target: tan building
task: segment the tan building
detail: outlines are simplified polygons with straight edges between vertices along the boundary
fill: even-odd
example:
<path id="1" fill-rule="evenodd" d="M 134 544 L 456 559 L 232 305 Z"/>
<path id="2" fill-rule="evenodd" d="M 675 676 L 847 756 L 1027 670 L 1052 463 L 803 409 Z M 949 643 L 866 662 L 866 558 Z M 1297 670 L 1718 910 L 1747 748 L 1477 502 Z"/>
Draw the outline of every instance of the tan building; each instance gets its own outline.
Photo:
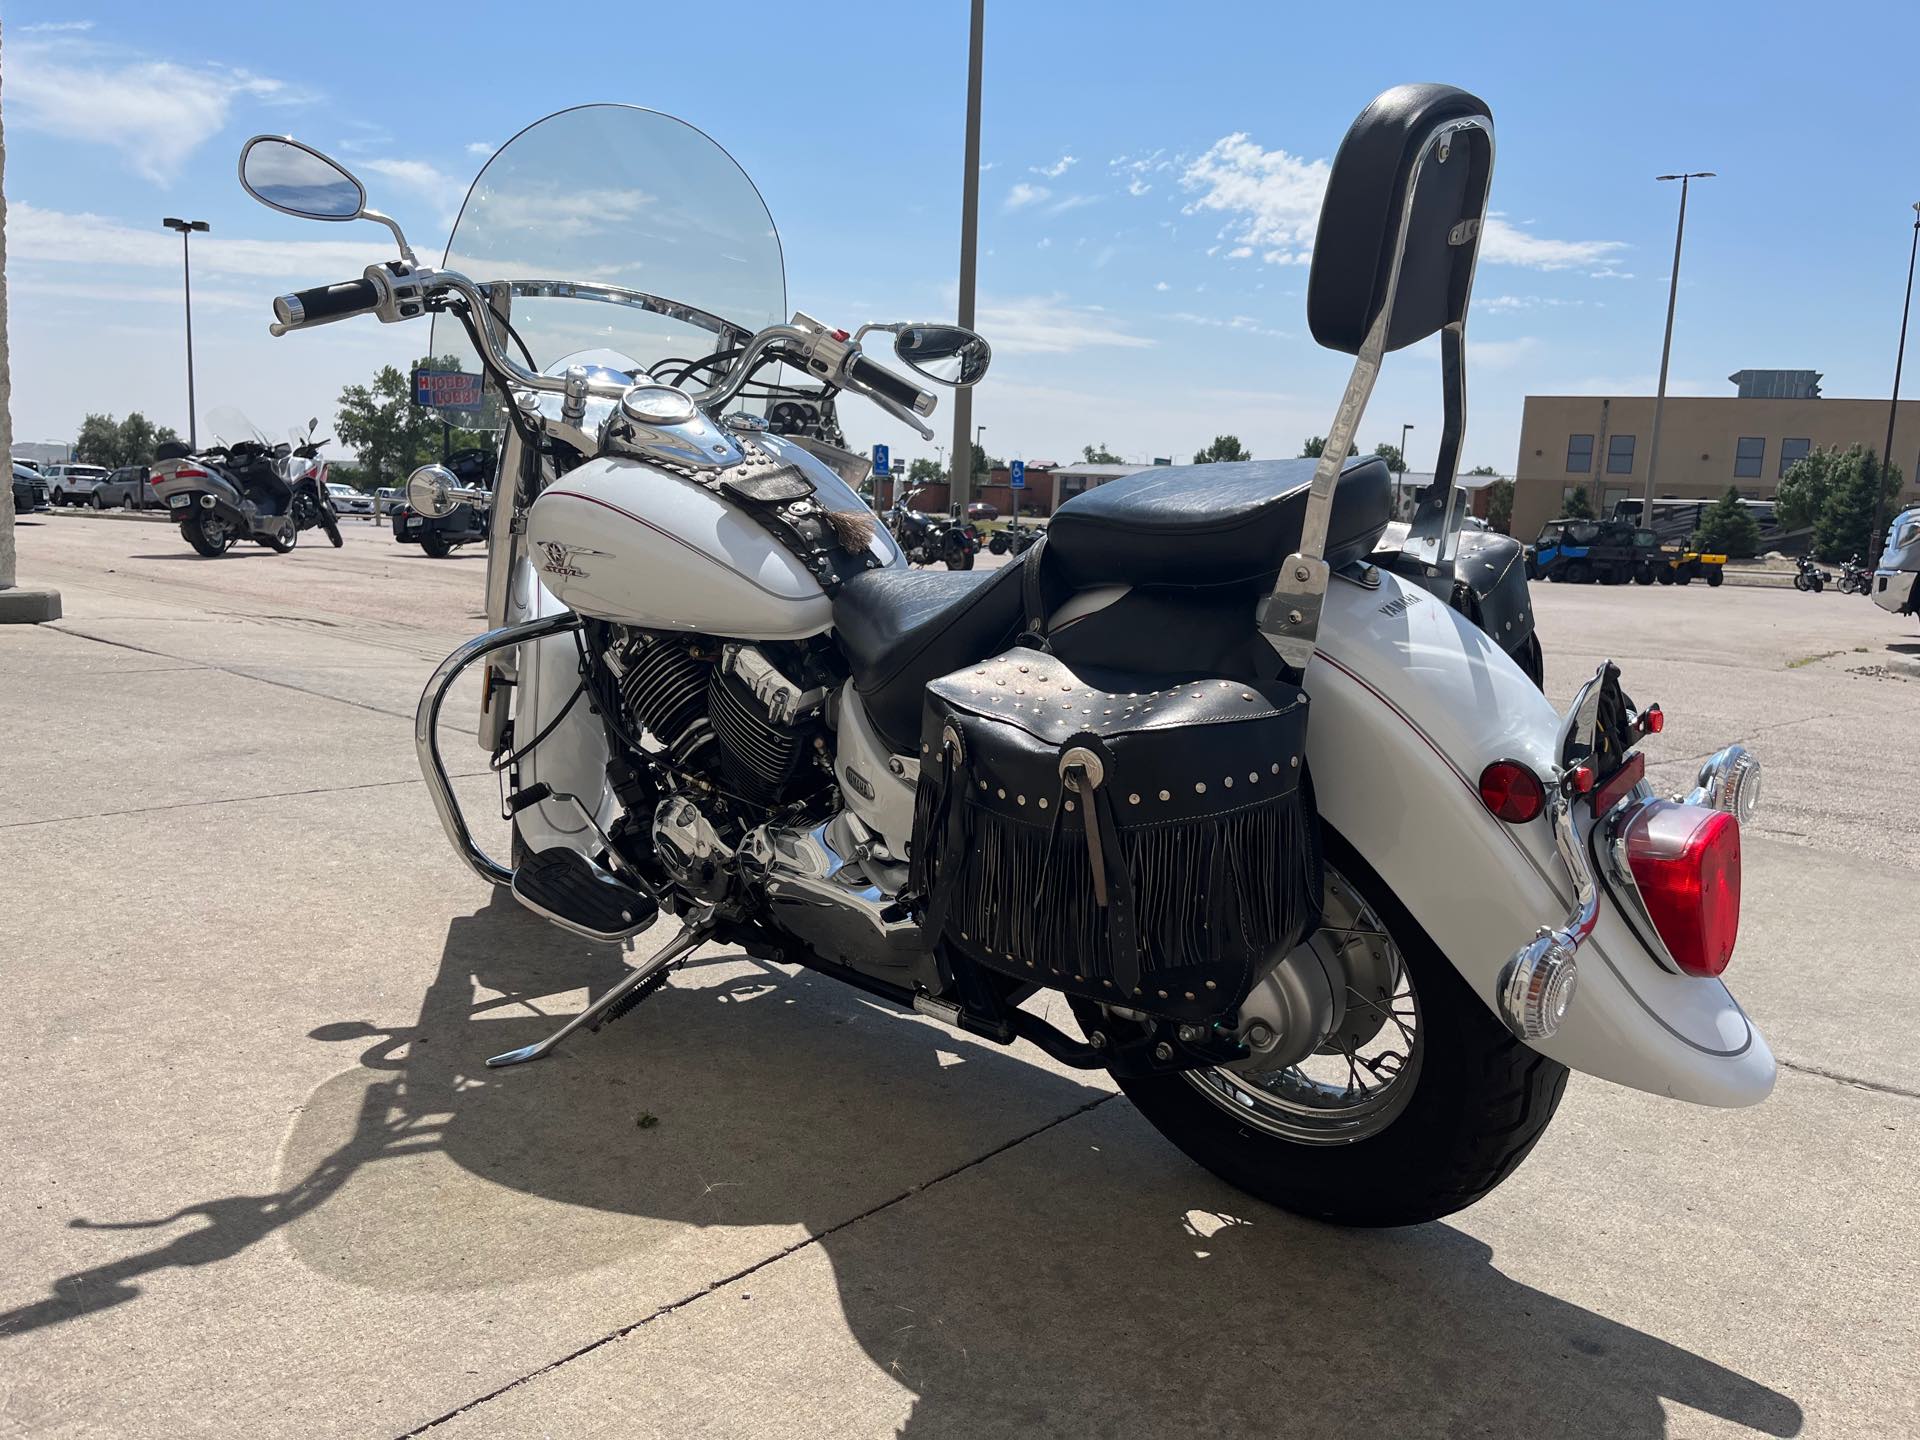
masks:
<path id="1" fill-rule="evenodd" d="M 1655 498 L 1718 499 L 1731 485 L 1746 499 L 1769 499 L 1791 463 L 1812 450 L 1863 444 L 1878 453 L 1886 440 L 1887 400 L 1821 398 L 1814 373 L 1744 371 L 1733 378 L 1744 394 L 1726 397 L 1668 397 L 1664 408 Z M 1655 401 L 1651 396 L 1528 396 L 1525 400 L 1517 465 L 1512 534 L 1530 540 L 1545 522 L 1562 514 L 1572 490 L 1585 487 L 1596 515 L 1610 514 L 1616 500 L 1644 497 Z M 1896 422 L 1893 457 L 1906 476 L 1902 495 L 1888 513 L 1920 502 L 1920 400 L 1902 400 Z M 1790 399 L 1756 393 L 1767 389 L 1794 391 Z"/>

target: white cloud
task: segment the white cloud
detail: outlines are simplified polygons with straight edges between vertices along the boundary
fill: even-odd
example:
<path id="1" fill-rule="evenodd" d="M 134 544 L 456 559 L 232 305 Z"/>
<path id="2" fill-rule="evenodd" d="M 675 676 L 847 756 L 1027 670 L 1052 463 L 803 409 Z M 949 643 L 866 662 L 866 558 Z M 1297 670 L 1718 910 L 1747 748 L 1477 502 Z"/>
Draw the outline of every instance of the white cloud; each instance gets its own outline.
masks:
<path id="1" fill-rule="evenodd" d="M 1029 166 L 1029 172 L 1051 179 L 1057 179 L 1078 162 L 1076 157 L 1071 154 L 1063 154 L 1059 159 L 1045 166 Z"/>
<path id="2" fill-rule="evenodd" d="M 1156 292 L 1167 292 L 1170 288 L 1168 283 L 1164 281 L 1156 282 L 1155 288 Z"/>
<path id="3" fill-rule="evenodd" d="M 1588 278 L 1599 279 L 1610 279 L 1631 280 L 1635 278 L 1633 272 L 1625 272 L 1609 265 L 1600 269 L 1589 272 Z"/>
<path id="4" fill-rule="evenodd" d="M 1515 265 L 1544 270 L 1558 270 L 1601 263 L 1627 248 L 1624 243 L 1615 241 L 1570 241 L 1542 238 L 1515 226 L 1498 215 L 1489 215 L 1483 229 L 1480 250 L 1481 258 L 1490 263 Z"/>
<path id="5" fill-rule="evenodd" d="M 7 238 L 9 260 L 162 268 L 176 272 L 182 260 L 177 236 L 156 226 L 138 229 L 101 215 L 50 210 L 16 201 L 8 209 Z M 284 289 L 355 277 L 370 263 L 384 257 L 392 249 L 383 230 L 367 227 L 362 241 L 275 241 L 227 237 L 216 232 L 194 238 L 193 259 L 196 274 L 258 277 L 275 282 Z M 259 302 L 263 308 L 276 290 L 263 285 Z"/>
<path id="6" fill-rule="evenodd" d="M 195 150 L 224 129 L 236 99 L 279 103 L 295 98 L 284 82 L 245 71 L 208 64 L 192 66 L 110 52 L 83 37 L 84 31 L 69 28 L 48 38 L 17 41 L 11 48 L 6 83 L 9 122 L 21 129 L 117 150 L 135 173 L 158 184 L 172 180 Z"/>
<path id="7" fill-rule="evenodd" d="M 466 153 L 477 157 L 489 158 L 495 153 L 496 147 L 486 142 L 469 142 L 465 147 Z"/>
<path id="8" fill-rule="evenodd" d="M 1154 342 L 1123 330 L 1104 310 L 1070 305 L 1061 295 L 1006 299 L 983 302 L 978 309 L 978 329 L 990 339 L 996 351 L 1011 355 L 1032 354 L 1062 354 L 1089 348 L 1147 348 Z"/>
<path id="9" fill-rule="evenodd" d="M 435 207 L 442 222 L 450 228 L 468 191 L 468 182 L 446 174 L 426 162 L 410 159 L 372 159 L 359 162 L 360 169 L 387 177 L 426 199 Z M 376 203 L 376 208 L 390 208 Z"/>
<path id="10" fill-rule="evenodd" d="M 1309 160 L 1280 149 L 1266 150 L 1238 131 L 1221 139 L 1181 171 L 1180 184 L 1194 197 L 1185 208 L 1187 213 L 1217 212 L 1228 220 L 1226 237 L 1238 242 L 1229 258 L 1242 258 L 1248 247 L 1261 247 L 1273 263 L 1308 263 L 1331 165 L 1326 160 Z M 1488 262 L 1550 271 L 1601 264 L 1627 248 L 1622 242 L 1601 240 L 1563 240 L 1539 236 L 1496 215 L 1489 215 L 1482 234 L 1481 258 Z"/>
<path id="11" fill-rule="evenodd" d="M 1056 215 L 1096 203 L 1098 196 L 1076 193 L 1067 195 L 1055 201 L 1047 207 L 1047 214 Z"/>
<path id="12" fill-rule="evenodd" d="M 1253 253 L 1252 247 L 1241 244 L 1228 252 L 1228 259 L 1242 259 L 1251 257 Z"/>
<path id="13" fill-rule="evenodd" d="M 1018 209 L 1047 200 L 1053 194 L 1048 187 L 1035 185 L 1025 182 L 1018 182 L 1009 190 L 1005 203 L 1005 209 L 1010 210 Z"/>
<path id="14" fill-rule="evenodd" d="M 42 22 L 21 27 L 19 33 L 24 34 L 72 33 L 91 31 L 96 23 L 91 20 L 77 20 L 79 21 Z"/>
<path id="15" fill-rule="evenodd" d="M 1254 317 L 1238 314 L 1227 317 L 1213 316 L 1184 311 L 1173 313 L 1169 318 L 1183 323 L 1210 328 L 1227 329 L 1269 338 L 1289 339 L 1293 338 L 1291 333 L 1264 325 Z"/>
<path id="16" fill-rule="evenodd" d="M 1129 195 L 1138 198 L 1148 193 L 1153 187 L 1137 177 L 1128 180 L 1126 188 Z"/>

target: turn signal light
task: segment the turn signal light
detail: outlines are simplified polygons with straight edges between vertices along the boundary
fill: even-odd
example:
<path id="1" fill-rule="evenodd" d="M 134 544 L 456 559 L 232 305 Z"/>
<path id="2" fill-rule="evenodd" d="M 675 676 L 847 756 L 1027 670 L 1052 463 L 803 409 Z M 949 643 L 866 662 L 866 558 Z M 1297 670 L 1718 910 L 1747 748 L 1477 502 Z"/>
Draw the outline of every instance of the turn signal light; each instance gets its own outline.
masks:
<path id="1" fill-rule="evenodd" d="M 1721 975 L 1728 965 L 1737 939 L 1741 885 L 1741 859 L 1738 821 L 1729 813 L 1696 805 L 1659 801 L 1644 806 L 1629 822 L 1624 838 L 1626 857 L 1644 908 L 1677 966 L 1686 974 L 1705 977 Z"/>
<path id="2" fill-rule="evenodd" d="M 1543 783 L 1528 766 L 1516 760 L 1497 760 L 1484 767 L 1478 782 L 1479 793 L 1484 805 L 1497 818 L 1511 824 L 1526 823 L 1538 817 L 1544 808 L 1545 794 Z"/>

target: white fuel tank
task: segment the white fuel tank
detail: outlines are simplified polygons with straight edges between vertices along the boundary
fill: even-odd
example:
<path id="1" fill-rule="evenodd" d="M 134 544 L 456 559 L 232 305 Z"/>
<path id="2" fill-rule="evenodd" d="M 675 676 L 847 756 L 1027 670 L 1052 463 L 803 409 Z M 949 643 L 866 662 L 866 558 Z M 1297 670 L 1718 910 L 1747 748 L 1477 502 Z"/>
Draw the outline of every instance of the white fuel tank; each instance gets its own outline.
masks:
<path id="1" fill-rule="evenodd" d="M 739 506 L 697 484 L 637 459 L 609 455 L 587 462 L 557 479 L 535 500 L 527 520 L 528 555 L 541 580 L 563 604 L 582 614 L 635 626 L 758 640 L 796 639 L 819 633 L 831 625 L 831 602 L 806 566 Z M 866 508 L 838 478 L 817 462 L 806 467 L 819 500 L 835 509 Z M 889 535 L 876 524 L 871 554 L 883 565 L 904 563 Z"/>

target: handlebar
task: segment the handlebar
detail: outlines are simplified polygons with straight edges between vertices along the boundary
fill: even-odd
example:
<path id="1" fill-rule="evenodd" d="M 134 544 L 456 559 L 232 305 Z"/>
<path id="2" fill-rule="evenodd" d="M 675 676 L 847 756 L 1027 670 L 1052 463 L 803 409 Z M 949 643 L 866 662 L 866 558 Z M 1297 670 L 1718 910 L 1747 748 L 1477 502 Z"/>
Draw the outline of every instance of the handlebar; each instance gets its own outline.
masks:
<path id="1" fill-rule="evenodd" d="M 303 290 L 276 298 L 274 334 L 370 312 L 388 323 L 425 314 L 433 297 L 450 294 L 461 300 L 461 316 L 484 367 L 503 389 L 567 394 L 571 405 L 586 393 L 616 398 L 628 387 L 589 379 L 581 393 L 570 393 L 567 378 L 537 374 L 514 359 L 493 324 L 488 300 L 476 283 L 459 273 L 397 262 L 370 267 L 361 280 Z M 844 331 L 832 330 L 799 313 L 793 324 L 770 326 L 753 335 L 722 382 L 694 398 L 697 406 L 716 413 L 739 392 L 771 349 L 831 384 L 858 391 L 929 440 L 934 433 L 920 418 L 933 412 L 937 398 L 865 357 Z"/>
<path id="2" fill-rule="evenodd" d="M 276 298 L 273 306 L 277 322 L 289 328 L 298 328 L 304 325 L 325 323 L 372 311 L 378 307 L 382 298 L 379 288 L 373 281 L 364 277 L 358 280 L 306 289 Z"/>
<path id="3" fill-rule="evenodd" d="M 856 352 L 847 363 L 846 374 L 849 379 L 870 393 L 923 416 L 932 413 L 937 399 L 905 378 Z"/>

